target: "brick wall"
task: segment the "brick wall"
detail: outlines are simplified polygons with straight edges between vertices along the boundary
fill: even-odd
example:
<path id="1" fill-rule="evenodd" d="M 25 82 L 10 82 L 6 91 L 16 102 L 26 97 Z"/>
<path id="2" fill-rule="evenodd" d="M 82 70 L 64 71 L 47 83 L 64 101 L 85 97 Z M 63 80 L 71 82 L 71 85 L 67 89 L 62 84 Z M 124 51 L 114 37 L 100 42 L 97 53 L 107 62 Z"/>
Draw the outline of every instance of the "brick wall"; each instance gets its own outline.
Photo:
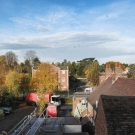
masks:
<path id="1" fill-rule="evenodd" d="M 104 74 L 100 74 L 99 77 L 99 84 L 101 84 L 105 79 L 105 72 Z"/>
<path id="2" fill-rule="evenodd" d="M 111 77 L 112 75 L 112 69 L 110 68 L 110 64 L 106 64 L 105 74 L 105 78 Z"/>
<path id="3" fill-rule="evenodd" d="M 115 70 L 114 75 L 115 73 L 115 79 L 122 76 L 123 69 L 122 71 L 121 64 L 119 63 L 115 63 Z"/>

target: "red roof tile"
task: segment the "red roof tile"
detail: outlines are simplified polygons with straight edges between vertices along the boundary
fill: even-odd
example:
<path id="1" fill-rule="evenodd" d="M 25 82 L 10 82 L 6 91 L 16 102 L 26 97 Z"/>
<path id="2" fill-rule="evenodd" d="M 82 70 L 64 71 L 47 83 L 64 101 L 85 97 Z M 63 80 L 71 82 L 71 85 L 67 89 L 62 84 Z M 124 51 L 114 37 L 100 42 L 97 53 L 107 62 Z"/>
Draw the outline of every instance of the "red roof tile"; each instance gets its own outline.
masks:
<path id="1" fill-rule="evenodd" d="M 95 104 L 97 99 L 97 101 L 98 101 L 100 97 L 101 94 L 106 93 L 107 90 L 111 87 L 112 83 L 112 79 L 113 78 L 109 77 L 101 83 L 89 96 L 88 98 L 88 102 L 92 103 L 90 104 Z"/>
<path id="2" fill-rule="evenodd" d="M 104 93 L 106 95 L 122 96 L 135 96 L 135 79 L 127 78 L 121 78 L 119 77 L 113 84 L 109 89 L 109 90 Z"/>

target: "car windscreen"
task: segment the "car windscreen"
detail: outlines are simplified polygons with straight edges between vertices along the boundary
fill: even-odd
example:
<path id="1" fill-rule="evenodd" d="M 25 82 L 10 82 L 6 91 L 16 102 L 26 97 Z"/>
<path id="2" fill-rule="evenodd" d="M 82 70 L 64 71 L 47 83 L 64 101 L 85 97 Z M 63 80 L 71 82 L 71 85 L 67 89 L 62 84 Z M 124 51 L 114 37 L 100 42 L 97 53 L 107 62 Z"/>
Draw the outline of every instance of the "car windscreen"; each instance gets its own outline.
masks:
<path id="1" fill-rule="evenodd" d="M 60 101 L 60 97 L 52 97 L 52 101 L 56 101 L 56 102 Z"/>

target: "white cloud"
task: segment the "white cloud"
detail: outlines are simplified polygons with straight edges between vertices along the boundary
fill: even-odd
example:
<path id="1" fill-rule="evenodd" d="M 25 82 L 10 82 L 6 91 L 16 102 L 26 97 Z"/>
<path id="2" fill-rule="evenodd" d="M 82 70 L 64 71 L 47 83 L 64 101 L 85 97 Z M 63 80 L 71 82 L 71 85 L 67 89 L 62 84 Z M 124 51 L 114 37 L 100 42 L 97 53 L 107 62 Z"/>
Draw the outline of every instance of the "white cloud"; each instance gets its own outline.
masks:
<path id="1" fill-rule="evenodd" d="M 43 47 L 48 47 L 52 48 L 56 47 L 73 46 L 79 44 L 83 45 L 84 46 L 89 46 L 94 45 L 98 46 L 102 44 L 112 42 L 120 40 L 116 37 L 112 35 L 106 35 L 98 33 L 79 32 L 78 32 L 67 32 L 63 33 L 60 33 L 47 35 L 31 36 L 27 37 L 29 36 L 19 37 L 15 37 L 11 40 L 9 42 L 1 44 L 4 45 L 4 48 L 8 48 L 9 46 L 11 47 L 15 47 L 17 45 L 21 45 L 20 48 L 24 45 L 26 48 L 28 45 L 28 49 L 31 45 L 36 46 L 37 46 L 37 48 L 42 46 Z"/>
<path id="2" fill-rule="evenodd" d="M 114 56 L 103 58 L 101 58 L 97 57 L 96 59 L 98 60 L 100 64 L 105 63 L 111 61 L 119 62 L 124 63 L 131 64 L 135 63 L 135 58 L 134 60 L 135 56 L 135 55 L 124 55 L 120 56 L 118 55 L 119 56 Z"/>
<path id="3" fill-rule="evenodd" d="M 60 60 L 61 56 L 63 59 L 63 55 L 71 60 L 80 58 L 89 57 L 94 57 L 98 58 L 102 61 L 119 58 L 124 61 L 131 56 L 135 53 L 135 37 L 134 39 L 135 31 L 135 26 L 133 25 L 135 21 L 134 13 L 135 11 L 134 5 L 131 0 L 130 2 L 124 1 L 119 2 L 114 2 L 113 4 L 90 8 L 80 10 L 82 11 L 78 13 L 78 9 L 77 11 L 76 8 L 64 7 L 56 6 L 55 9 L 51 7 L 47 11 L 40 14 L 31 14 L 31 11 L 29 14 L 21 16 L 13 16 L 10 20 L 11 25 L 6 29 L 2 29 L 2 26 L 0 29 L 2 31 L 0 34 L 0 52 L 2 53 L 8 50 L 15 50 L 20 57 L 28 50 L 37 50 L 37 52 L 43 59 L 45 58 L 51 61 L 54 60 Z M 54 49 L 52 54 L 46 51 L 46 48 L 50 48 L 48 50 Z M 45 50 L 46 53 L 40 54 L 40 49 Z M 77 55 L 71 57 L 71 53 L 72 54 Z M 128 59 L 128 63 L 130 60 Z"/>

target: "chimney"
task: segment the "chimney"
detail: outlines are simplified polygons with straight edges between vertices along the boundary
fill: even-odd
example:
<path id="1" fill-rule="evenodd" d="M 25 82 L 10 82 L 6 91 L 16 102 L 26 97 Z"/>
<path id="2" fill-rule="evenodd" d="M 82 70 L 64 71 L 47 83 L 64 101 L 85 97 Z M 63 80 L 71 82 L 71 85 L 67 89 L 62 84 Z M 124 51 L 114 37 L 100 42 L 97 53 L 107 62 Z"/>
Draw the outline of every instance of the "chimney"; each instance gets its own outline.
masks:
<path id="1" fill-rule="evenodd" d="M 110 68 L 109 67 L 109 64 L 106 64 L 106 69 Z"/>
<path id="2" fill-rule="evenodd" d="M 105 78 L 111 77 L 112 75 L 112 69 L 110 68 L 110 64 L 106 64 L 105 74 Z"/>
<path id="3" fill-rule="evenodd" d="M 115 76 L 115 79 L 119 77 L 122 77 L 122 72 L 121 63 L 120 62 L 116 62 L 115 65 L 115 74 L 114 72 Z"/>

